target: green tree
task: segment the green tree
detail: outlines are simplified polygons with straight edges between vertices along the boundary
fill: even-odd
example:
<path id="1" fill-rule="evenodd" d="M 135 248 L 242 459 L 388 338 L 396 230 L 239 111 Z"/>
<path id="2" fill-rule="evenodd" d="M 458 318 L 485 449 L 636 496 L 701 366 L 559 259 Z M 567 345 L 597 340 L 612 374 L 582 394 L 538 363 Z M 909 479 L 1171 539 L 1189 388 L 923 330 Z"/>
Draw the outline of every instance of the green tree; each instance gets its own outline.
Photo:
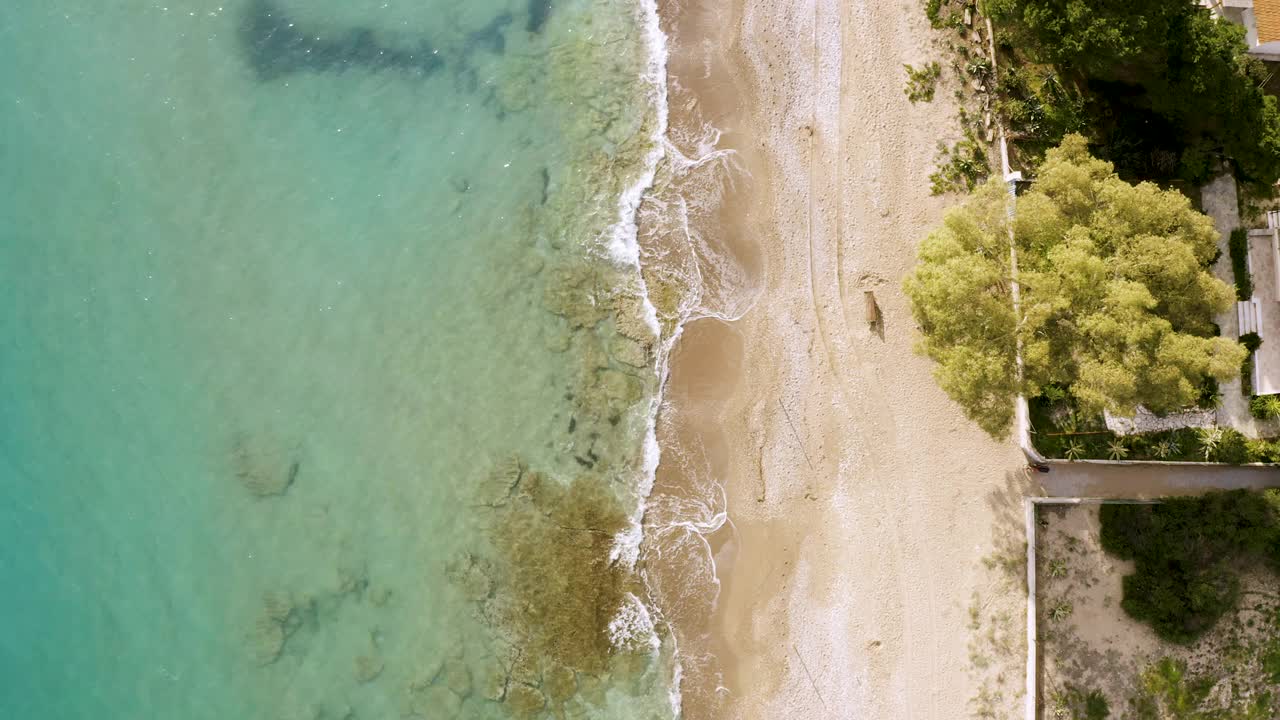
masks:
<path id="1" fill-rule="evenodd" d="M 1239 178 L 1265 187 L 1280 178 L 1280 113 L 1276 99 L 1261 89 L 1269 74 L 1260 61 L 1248 56 L 1242 27 L 1216 19 L 1195 0 L 986 0 L 984 8 L 1002 28 L 1011 45 L 1032 59 L 1055 67 L 1060 77 L 1085 96 L 1091 139 L 1104 157 L 1114 162 L 1126 178 L 1204 182 L 1215 172 L 1220 156 L 1230 159 Z"/>
<path id="2" fill-rule="evenodd" d="M 998 180 L 982 187 L 921 244 L 918 266 L 904 284 L 923 336 L 918 350 L 939 363 L 935 374 L 942 388 L 984 429 L 996 436 L 1008 433 L 1014 398 L 1019 392 L 1032 396 L 1051 384 L 1069 388 L 1083 411 L 1132 413 L 1139 403 L 1159 413 L 1193 405 L 1206 376 L 1225 381 L 1237 374 L 1246 352 L 1237 342 L 1216 336 L 1212 316 L 1229 308 L 1234 292 L 1206 269 L 1215 257 L 1217 234 L 1208 218 L 1193 209 L 1185 197 L 1147 183 L 1131 185 L 1118 178 L 1111 164 L 1089 156 L 1085 138 L 1074 134 L 1047 155 L 1034 188 L 1019 198 L 1012 230 L 1019 257 L 1022 317 L 1015 317 L 1010 289 L 1008 195 Z M 1015 353 L 1019 339 L 1023 343 L 1024 379 L 1017 381 Z"/>

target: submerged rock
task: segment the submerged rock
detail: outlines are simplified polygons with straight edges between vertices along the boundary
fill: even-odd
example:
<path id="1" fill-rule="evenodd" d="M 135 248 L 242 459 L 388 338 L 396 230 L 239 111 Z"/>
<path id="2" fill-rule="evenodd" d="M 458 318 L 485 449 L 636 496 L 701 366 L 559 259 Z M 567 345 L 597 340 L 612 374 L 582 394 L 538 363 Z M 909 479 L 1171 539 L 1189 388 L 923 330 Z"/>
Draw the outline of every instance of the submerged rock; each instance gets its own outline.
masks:
<path id="1" fill-rule="evenodd" d="M 384 586 L 376 586 L 370 589 L 369 596 L 370 603 L 375 607 L 381 608 L 387 605 L 392 595 L 392 590 Z"/>
<path id="2" fill-rule="evenodd" d="M 610 407 L 616 409 L 624 409 L 642 398 L 644 390 L 643 384 L 639 379 L 616 370 L 607 370 L 598 374 L 596 388 L 606 398 Z"/>
<path id="3" fill-rule="evenodd" d="M 561 666 L 557 666 L 548 671 L 544 676 L 543 689 L 551 702 L 555 704 L 562 704 L 575 694 L 577 687 L 576 674 L 571 670 Z"/>
<path id="4" fill-rule="evenodd" d="M 263 604 L 263 610 L 264 616 L 278 623 L 285 623 L 294 610 L 294 604 L 288 593 L 279 591 L 270 591 L 264 595 Z"/>
<path id="5" fill-rule="evenodd" d="M 251 638 L 253 655 L 256 662 L 259 666 L 266 666 L 275 663 L 282 653 L 286 639 L 285 631 L 281 623 L 266 616 L 260 616 L 255 622 Z"/>
<path id="6" fill-rule="evenodd" d="M 471 695 L 473 690 L 471 673 L 466 663 L 461 660 L 455 659 L 445 663 L 440 679 L 446 687 L 460 698 L 465 699 Z"/>
<path id="7" fill-rule="evenodd" d="M 601 298 L 607 293 L 605 286 L 607 282 L 602 276 L 594 260 L 567 267 L 558 268 L 552 275 L 544 293 L 544 303 L 550 311 L 566 319 L 573 329 L 593 327 L 607 316 L 607 308 Z"/>
<path id="8" fill-rule="evenodd" d="M 560 353 L 568 352 L 572 344 L 572 337 L 571 333 L 563 329 L 550 330 L 545 333 L 544 340 L 545 347 L 551 352 Z"/>
<path id="9" fill-rule="evenodd" d="M 363 684 L 370 682 L 378 677 L 382 672 L 384 668 L 384 663 L 382 659 L 376 656 L 364 655 L 355 658 L 354 665 L 354 674 L 358 683 Z"/>
<path id="10" fill-rule="evenodd" d="M 578 695 L 582 700 L 591 705 L 598 707 L 604 707 L 606 700 L 606 688 L 604 682 L 598 677 L 591 675 L 582 675 L 578 677 Z"/>
<path id="11" fill-rule="evenodd" d="M 337 569 L 337 595 L 344 595 L 352 594 L 361 595 L 367 590 L 369 583 L 367 572 L 363 567 L 356 567 L 342 566 Z"/>
<path id="12" fill-rule="evenodd" d="M 492 536 L 495 548 L 492 598 L 481 605 L 482 617 L 495 636 L 507 638 L 508 702 L 515 685 L 546 686 L 545 671 L 559 667 L 561 687 L 570 685 L 573 672 L 604 673 L 613 650 L 608 634 L 609 621 L 639 580 L 630 569 L 611 560 L 615 536 L 628 526 L 627 514 L 603 477 L 587 472 L 568 485 L 533 471 L 524 472 L 517 495 L 495 518 Z M 529 697 L 513 701 L 518 705 Z"/>
<path id="13" fill-rule="evenodd" d="M 433 684 L 435 680 L 442 672 L 444 661 L 438 657 L 429 662 L 409 685 L 409 693 L 420 692 Z"/>
<path id="14" fill-rule="evenodd" d="M 618 362 L 638 368 L 648 367 L 649 362 L 649 349 L 641 343 L 625 336 L 619 336 L 612 339 L 609 344 L 610 355 Z"/>
<path id="15" fill-rule="evenodd" d="M 502 667 L 493 665 L 485 671 L 481 684 L 481 693 L 487 699 L 496 702 L 503 702 L 508 686 L 508 675 Z"/>
<path id="16" fill-rule="evenodd" d="M 432 720 L 452 720 L 458 717 L 463 704 L 463 700 L 443 686 L 433 685 L 410 693 L 406 698 L 405 705 L 406 715 L 413 717 L 428 718 Z"/>
<path id="17" fill-rule="evenodd" d="M 492 506 L 499 506 L 506 503 L 519 483 L 526 470 L 518 455 L 511 455 L 498 463 L 480 483 L 477 492 L 481 504 Z"/>
<path id="18" fill-rule="evenodd" d="M 241 437 L 236 440 L 232 452 L 232 460 L 236 477 L 243 487 L 256 497 L 282 496 L 294 483 L 299 473 L 300 463 L 297 459 L 289 460 L 285 452 L 260 439 L 254 440 L 247 437 Z"/>
<path id="19" fill-rule="evenodd" d="M 515 717 L 522 719 L 532 718 L 546 707 L 545 698 L 539 690 L 524 684 L 517 684 L 509 688 L 505 699 L 505 703 Z"/>

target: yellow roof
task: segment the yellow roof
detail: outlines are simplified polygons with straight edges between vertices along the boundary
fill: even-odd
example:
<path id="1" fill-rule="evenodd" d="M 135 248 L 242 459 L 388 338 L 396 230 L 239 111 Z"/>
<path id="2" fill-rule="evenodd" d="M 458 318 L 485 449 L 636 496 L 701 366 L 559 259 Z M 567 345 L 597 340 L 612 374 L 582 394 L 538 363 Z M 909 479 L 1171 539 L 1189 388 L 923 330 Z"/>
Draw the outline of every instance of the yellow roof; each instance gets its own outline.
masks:
<path id="1" fill-rule="evenodd" d="M 1280 40 L 1280 0 L 1254 0 L 1254 13 L 1256 24 L 1259 44 Z"/>

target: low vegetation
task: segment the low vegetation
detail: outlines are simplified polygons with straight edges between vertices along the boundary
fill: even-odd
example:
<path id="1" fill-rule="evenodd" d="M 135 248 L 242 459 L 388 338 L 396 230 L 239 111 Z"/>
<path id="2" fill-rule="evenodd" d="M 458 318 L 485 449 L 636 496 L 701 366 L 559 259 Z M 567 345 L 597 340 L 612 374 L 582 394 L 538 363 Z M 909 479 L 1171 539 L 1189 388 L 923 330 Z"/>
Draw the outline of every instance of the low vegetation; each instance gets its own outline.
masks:
<path id="1" fill-rule="evenodd" d="M 1263 396 L 1253 396 L 1250 400 L 1250 410 L 1252 415 L 1256 418 L 1264 420 L 1269 420 L 1280 418 L 1280 396 L 1274 395 L 1265 395 Z"/>
<path id="2" fill-rule="evenodd" d="M 1109 705 L 1105 696 L 1099 690 L 1086 690 L 1073 686 L 1069 686 L 1063 691 L 1055 694 L 1051 697 L 1052 714 L 1047 717 L 1075 720 L 1107 720 L 1111 715 Z"/>
<path id="3" fill-rule="evenodd" d="M 1238 573 L 1241 567 L 1261 563 L 1280 571 L 1280 489 L 1257 492 L 1240 490 L 1209 493 L 1201 496 L 1167 498 L 1155 505 L 1110 504 L 1101 506 L 1101 545 L 1109 554 L 1134 562 L 1134 572 L 1124 577 L 1121 606 L 1128 615 L 1151 626 L 1163 640 L 1187 645 L 1202 637 L 1224 614 L 1236 608 L 1240 591 Z"/>
<path id="4" fill-rule="evenodd" d="M 1251 299 L 1253 295 L 1253 289 L 1252 278 L 1248 263 L 1248 238 L 1247 231 L 1242 228 L 1237 228 L 1231 232 L 1228 245 L 1237 297 L 1238 301 L 1246 301 Z"/>
<path id="5" fill-rule="evenodd" d="M 908 80 L 904 91 L 911 103 L 924 102 L 931 102 L 934 98 L 938 81 L 941 75 L 941 65 L 935 61 L 928 63 L 918 70 L 908 63 L 904 65 Z"/>
<path id="6" fill-rule="evenodd" d="M 1098 416 L 1104 410 L 1130 415 L 1140 403 L 1155 412 L 1173 411 L 1197 402 L 1208 379 L 1225 380 L 1238 374 L 1246 353 L 1238 343 L 1218 336 L 1211 317 L 1230 308 L 1232 290 L 1207 270 L 1217 253 L 1217 234 L 1209 218 L 1193 209 L 1185 196 L 1146 183 L 1132 185 L 1119 178 L 1110 163 L 1091 157 L 1084 137 L 1075 134 L 1047 153 L 1035 186 L 1018 199 L 1018 211 L 1010 226 L 1007 187 L 994 180 L 982 186 L 921 244 L 919 265 L 904 284 L 923 337 L 918 349 L 938 363 L 935 374 L 942 388 L 983 428 L 997 437 L 1009 432 L 1015 395 L 1037 396 L 1050 384 L 1064 389 L 1083 412 Z M 1010 230 L 1020 257 L 1021 315 L 1014 311 L 1009 260 Z M 1021 343 L 1025 374 L 1019 380 L 1014 357 Z"/>
<path id="7" fill-rule="evenodd" d="M 929 176 L 932 194 L 939 195 L 950 193 L 971 193 L 990 177 L 990 167 L 985 147 L 970 131 L 967 136 L 950 147 L 940 141 L 935 161 L 938 169 Z"/>
<path id="8" fill-rule="evenodd" d="M 1233 428 L 1215 427 L 1196 428 L 1191 427 L 1121 436 L 1109 431 L 1102 415 L 1091 415 L 1081 412 L 1059 388 L 1051 387 L 1048 392 L 1029 401 L 1034 445 L 1045 457 L 1071 460 L 1094 459 L 1182 462 L 1216 462 L 1232 464 L 1261 463 L 1280 463 L 1280 438 L 1250 439 Z"/>
<path id="9" fill-rule="evenodd" d="M 1239 337 L 1241 345 L 1245 348 L 1247 355 L 1241 366 L 1241 393 L 1246 396 L 1251 396 L 1254 390 L 1253 385 L 1254 358 L 1256 351 L 1262 346 L 1262 338 L 1256 333 L 1245 333 Z"/>
<path id="10" fill-rule="evenodd" d="M 1222 681 L 1207 674 L 1197 674 L 1190 672 L 1185 662 L 1165 656 L 1143 671 L 1140 680 L 1140 690 L 1132 702 L 1132 713 L 1128 716 L 1138 720 L 1268 720 L 1274 717 L 1273 697 L 1267 692 L 1250 695 L 1238 693 L 1214 693 Z"/>

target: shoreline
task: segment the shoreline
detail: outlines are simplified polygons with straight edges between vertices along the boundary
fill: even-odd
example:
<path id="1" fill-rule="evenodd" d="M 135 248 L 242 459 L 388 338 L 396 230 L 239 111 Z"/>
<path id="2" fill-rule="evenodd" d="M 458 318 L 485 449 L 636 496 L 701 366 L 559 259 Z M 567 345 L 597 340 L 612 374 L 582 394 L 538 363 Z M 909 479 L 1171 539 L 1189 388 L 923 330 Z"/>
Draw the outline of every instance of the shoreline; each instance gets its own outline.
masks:
<path id="1" fill-rule="evenodd" d="M 1020 708 L 1021 625 L 1013 621 L 1007 652 L 975 664 L 985 636 L 1003 633 L 1001 616 L 1020 617 L 1026 602 L 999 562 L 1019 541 L 1022 495 L 1030 487 L 1015 440 L 994 442 L 964 418 L 933 381 L 931 364 L 911 351 L 915 330 L 900 281 L 914 263 L 916 246 L 952 201 L 928 195 L 936 143 L 960 136 L 946 83 L 934 103 L 911 105 L 902 93 L 904 63 L 919 64 L 942 54 L 918 1 L 843 4 L 822 0 L 801 9 L 779 0 L 752 3 L 736 0 L 729 11 L 661 4 L 660 13 L 669 38 L 672 132 L 695 117 L 725 130 L 718 147 L 735 148 L 745 172 L 716 212 L 728 251 L 745 252 L 751 311 L 727 322 L 695 314 L 672 350 L 658 431 L 663 453 L 655 480 L 654 503 L 675 498 L 728 518 L 718 530 L 698 536 L 719 590 L 711 597 L 660 599 L 664 613 L 675 622 L 688 658 L 683 690 L 687 718 L 864 717 L 952 718 L 977 701 L 1009 714 Z M 883 318 L 881 334 L 864 323 L 861 294 L 873 290 Z M 776 38 L 812 38 L 813 42 L 783 43 Z"/>

